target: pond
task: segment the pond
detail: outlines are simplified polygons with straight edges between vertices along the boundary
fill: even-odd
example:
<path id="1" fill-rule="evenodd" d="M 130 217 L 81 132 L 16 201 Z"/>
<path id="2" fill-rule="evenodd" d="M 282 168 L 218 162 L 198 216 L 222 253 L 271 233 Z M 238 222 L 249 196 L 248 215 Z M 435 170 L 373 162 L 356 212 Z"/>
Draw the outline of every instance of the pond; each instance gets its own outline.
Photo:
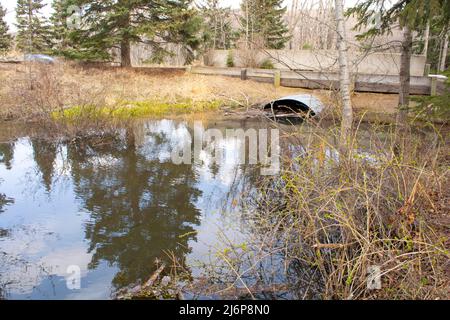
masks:
<path id="1" fill-rule="evenodd" d="M 260 120 L 204 122 L 189 123 L 183 120 L 143 120 L 116 137 L 106 138 L 93 137 L 69 141 L 49 140 L 24 130 L 8 138 L 1 138 L 0 151 L 0 298 L 13 299 L 110 299 L 117 290 L 148 279 L 157 268 L 155 260 L 167 261 L 170 252 L 195 276 L 199 274 L 198 263 L 208 260 L 213 252 L 226 245 L 220 235 L 226 234 L 227 240 L 237 243 L 243 241 L 246 226 L 240 218 L 241 202 L 260 176 L 257 165 L 241 165 L 236 156 L 241 148 L 246 148 L 245 137 L 223 138 L 217 146 L 222 152 L 221 161 L 213 162 L 207 152 L 199 154 L 200 162 L 175 164 L 171 157 L 175 145 L 192 144 L 194 126 L 213 127 L 220 130 L 231 128 L 267 128 L 269 124 Z M 80 274 L 80 287 L 71 287 L 67 280 L 74 272 Z"/>
<path id="2" fill-rule="evenodd" d="M 333 145 L 337 145 L 339 131 L 332 123 L 321 122 L 319 126 L 307 123 L 292 125 L 289 121 L 276 123 L 262 119 L 219 119 L 196 121 L 163 119 L 159 120 L 139 120 L 110 134 L 96 128 L 87 136 L 68 139 L 56 133 L 50 136 L 47 128 L 38 126 L 4 125 L 0 131 L 0 299 L 112 299 L 122 289 L 132 287 L 149 279 L 163 262 L 167 267 L 164 273 L 176 262 L 196 283 L 208 285 L 208 271 L 222 271 L 217 256 L 232 249 L 243 257 L 241 268 L 248 271 L 245 258 L 257 251 L 262 258 L 252 274 L 239 278 L 250 286 L 260 282 L 262 271 L 265 283 L 279 285 L 275 296 L 269 295 L 262 298 L 287 298 L 304 297 L 284 284 L 295 283 L 308 272 L 300 266 L 287 264 L 280 250 L 273 250 L 280 255 L 266 255 L 259 246 L 260 240 L 266 236 L 259 231 L 251 217 L 260 212 L 255 201 L 261 194 L 270 197 L 278 191 L 269 184 L 280 180 L 279 169 L 298 170 L 302 158 L 310 164 L 306 169 L 333 177 L 340 157 Z M 374 167 L 387 155 L 392 135 L 392 128 L 362 124 L 358 127 L 355 160 Z M 185 292 L 185 298 L 223 298 L 212 291 Z M 415 129 L 414 138 L 436 140 L 436 133 Z M 313 279 L 319 288 L 307 288 L 313 298 L 319 298 L 320 283 Z M 273 239 L 274 247 L 279 240 L 283 249 L 284 239 Z"/>

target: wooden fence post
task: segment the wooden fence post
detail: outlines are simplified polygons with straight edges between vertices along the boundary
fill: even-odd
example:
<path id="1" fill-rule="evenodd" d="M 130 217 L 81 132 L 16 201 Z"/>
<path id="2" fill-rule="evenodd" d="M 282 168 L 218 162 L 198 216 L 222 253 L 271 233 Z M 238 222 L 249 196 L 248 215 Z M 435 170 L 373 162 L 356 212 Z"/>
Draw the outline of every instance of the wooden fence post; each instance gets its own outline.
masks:
<path id="1" fill-rule="evenodd" d="M 275 70 L 274 73 L 274 86 L 276 87 L 280 87 L 281 83 L 281 74 L 280 70 Z"/>
<path id="2" fill-rule="evenodd" d="M 431 64 L 425 64 L 424 72 L 424 76 L 428 76 L 430 74 Z"/>
<path id="3" fill-rule="evenodd" d="M 245 68 L 241 69 L 241 80 L 247 80 L 247 70 L 248 69 Z"/>
<path id="4" fill-rule="evenodd" d="M 437 93 L 437 79 L 436 77 L 432 77 L 431 80 L 431 93 L 430 91 L 431 96 L 435 96 Z"/>

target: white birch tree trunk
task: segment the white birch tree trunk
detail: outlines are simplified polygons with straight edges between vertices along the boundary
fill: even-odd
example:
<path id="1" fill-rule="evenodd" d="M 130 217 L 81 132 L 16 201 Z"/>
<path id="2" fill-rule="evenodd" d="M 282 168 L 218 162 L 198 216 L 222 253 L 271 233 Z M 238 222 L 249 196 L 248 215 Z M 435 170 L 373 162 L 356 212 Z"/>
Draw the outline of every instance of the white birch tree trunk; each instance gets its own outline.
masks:
<path id="1" fill-rule="evenodd" d="M 335 17 L 337 29 L 337 38 L 339 53 L 339 65 L 340 73 L 339 77 L 340 87 L 340 95 L 342 106 L 342 111 L 341 132 L 340 143 L 341 147 L 346 145 L 350 141 L 353 119 L 353 113 L 350 95 L 350 76 L 347 52 L 347 46 L 345 30 L 344 9 L 343 4 L 344 0 L 335 0 Z"/>
<path id="2" fill-rule="evenodd" d="M 430 24 L 430 23 L 428 20 L 426 27 L 424 37 L 424 46 L 422 54 L 426 57 L 427 57 L 429 42 Z"/>
<path id="3" fill-rule="evenodd" d="M 448 54 L 449 38 L 448 31 L 445 35 L 444 40 L 441 59 L 440 64 L 439 71 L 443 71 L 445 70 L 447 54 Z"/>

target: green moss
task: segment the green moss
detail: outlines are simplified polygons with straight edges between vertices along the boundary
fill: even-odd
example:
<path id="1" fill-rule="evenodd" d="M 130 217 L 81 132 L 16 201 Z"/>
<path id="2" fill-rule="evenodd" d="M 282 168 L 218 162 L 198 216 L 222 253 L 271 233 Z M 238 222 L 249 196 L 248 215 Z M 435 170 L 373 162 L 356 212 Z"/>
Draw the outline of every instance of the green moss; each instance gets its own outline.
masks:
<path id="1" fill-rule="evenodd" d="M 122 101 L 114 106 L 99 107 L 93 106 L 75 106 L 59 111 L 52 112 L 52 118 L 56 120 L 64 119 L 68 120 L 72 120 L 85 118 L 90 119 L 108 118 L 121 119 L 148 117 L 159 117 L 167 115 L 174 115 L 205 112 L 217 110 L 223 105 L 223 101 L 219 100 L 207 101 L 199 101 L 187 100 L 171 103 L 149 100 L 151 101 Z"/>
<path id="2" fill-rule="evenodd" d="M 88 105 L 84 106 L 75 106 L 65 109 L 61 111 L 55 111 L 51 113 L 51 117 L 55 120 L 67 119 L 90 118 L 99 118 L 103 116 L 107 116 L 109 111 L 107 107 L 99 107 Z"/>

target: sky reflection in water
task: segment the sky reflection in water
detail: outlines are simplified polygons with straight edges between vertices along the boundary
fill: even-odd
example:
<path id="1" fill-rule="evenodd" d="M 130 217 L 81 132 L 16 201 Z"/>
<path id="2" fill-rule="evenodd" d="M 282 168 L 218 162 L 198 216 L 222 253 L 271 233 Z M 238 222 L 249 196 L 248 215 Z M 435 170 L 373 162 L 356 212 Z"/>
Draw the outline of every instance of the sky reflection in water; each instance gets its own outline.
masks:
<path id="1" fill-rule="evenodd" d="M 170 156 L 172 148 L 181 141 L 191 143 L 192 126 L 186 123 L 172 120 L 160 120 L 141 123 L 122 137 L 103 143 L 88 139 L 69 144 L 59 144 L 25 136 L 8 143 L 0 143 L 0 194 L 4 195 L 0 200 L 0 297 L 19 299 L 108 299 L 116 289 L 147 279 L 155 269 L 154 259 L 166 259 L 165 252 L 170 251 L 189 267 L 193 275 L 200 275 L 195 262 L 208 259 L 210 253 L 224 245 L 218 235 L 223 231 L 235 243 L 243 242 L 245 226 L 239 221 L 239 208 L 233 204 L 242 197 L 243 187 L 251 185 L 259 172 L 256 168 L 238 165 L 238 150 L 245 145 L 243 141 L 226 138 L 221 144 L 226 161 L 213 164 L 207 153 L 202 154 L 203 163 L 174 165 Z M 66 286 L 67 268 L 71 265 L 79 265 L 82 275 L 81 290 L 69 290 Z M 245 128 L 245 123 L 215 124 L 215 128 Z"/>

